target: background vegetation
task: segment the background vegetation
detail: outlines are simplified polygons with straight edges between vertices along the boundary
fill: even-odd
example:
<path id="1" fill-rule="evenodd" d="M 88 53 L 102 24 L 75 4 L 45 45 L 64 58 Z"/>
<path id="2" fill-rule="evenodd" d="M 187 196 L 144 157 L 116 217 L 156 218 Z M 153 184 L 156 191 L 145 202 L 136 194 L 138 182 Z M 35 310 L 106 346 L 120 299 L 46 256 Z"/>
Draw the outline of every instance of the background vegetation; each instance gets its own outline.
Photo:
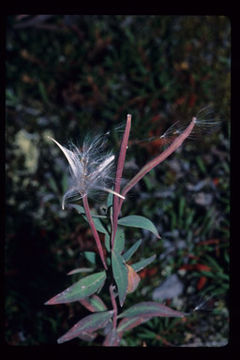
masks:
<path id="1" fill-rule="evenodd" d="M 9 345 L 26 345 L 55 344 L 57 338 L 88 312 L 78 303 L 51 307 L 43 305 L 45 301 L 71 284 L 79 276 L 70 277 L 65 275 L 74 268 L 87 265 L 81 251 L 93 249 L 91 233 L 85 223 L 74 210 L 61 211 L 61 198 L 67 186 L 66 161 L 58 149 L 47 138 L 48 134 L 64 144 L 70 139 L 77 142 L 90 130 L 99 128 L 106 132 L 125 120 L 127 112 L 133 115 L 133 122 L 125 178 L 135 173 L 137 169 L 159 152 L 159 143 L 134 144 L 135 140 L 162 134 L 169 125 L 179 119 L 189 119 L 208 103 L 214 105 L 217 117 L 221 118 L 221 126 L 218 132 L 184 144 L 181 149 L 153 171 L 130 193 L 129 199 L 123 207 L 123 214 L 135 214 L 147 216 L 155 223 L 161 235 L 161 241 L 142 231 L 128 231 L 129 247 L 134 239 L 143 238 L 143 243 L 136 256 L 146 257 L 156 253 L 158 259 L 141 273 L 142 282 L 136 292 L 127 298 L 126 308 L 138 301 L 151 300 L 154 290 L 172 275 L 177 275 L 177 283 L 168 285 L 165 290 L 170 295 L 162 301 L 182 311 L 190 311 L 196 304 L 196 296 L 215 296 L 215 307 L 211 313 L 195 313 L 185 321 L 177 319 L 154 319 L 136 328 L 125 337 L 123 346 L 224 346 L 228 340 L 229 199 L 230 73 L 230 23 L 228 18 L 220 16 L 92 16 L 48 15 L 28 16 L 18 15 L 7 18 L 6 67 L 7 86 L 6 91 L 6 239 L 5 243 L 6 283 L 5 311 L 6 319 L 5 339 Z M 118 150 L 119 138 L 113 131 L 112 144 Z M 103 211 L 104 202 L 91 203 L 99 212 Z M 101 340 L 97 339 L 90 347 L 101 344 Z M 81 341 L 74 340 L 80 346 L 87 345 Z M 176 286 L 181 286 L 181 292 L 176 292 Z"/>

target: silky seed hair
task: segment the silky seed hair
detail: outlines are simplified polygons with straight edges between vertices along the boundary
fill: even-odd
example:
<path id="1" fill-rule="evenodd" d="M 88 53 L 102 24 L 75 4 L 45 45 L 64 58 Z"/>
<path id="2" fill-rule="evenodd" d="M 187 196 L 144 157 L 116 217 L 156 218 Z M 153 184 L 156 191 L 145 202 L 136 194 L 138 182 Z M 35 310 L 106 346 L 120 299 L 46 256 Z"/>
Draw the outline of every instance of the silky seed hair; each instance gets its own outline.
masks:
<path id="1" fill-rule="evenodd" d="M 203 137 L 201 136 L 206 136 L 210 135 L 220 129 L 221 123 L 220 119 L 216 115 L 214 108 L 210 105 L 209 105 L 202 108 L 198 111 L 196 115 L 193 119 L 195 120 L 195 125 L 191 133 L 188 137 L 188 140 L 193 140 Z M 164 134 L 159 137 L 166 140 L 166 142 L 170 142 L 175 137 L 180 135 L 185 130 L 189 123 L 189 120 L 179 120 L 172 124 L 164 133 Z"/>
<path id="2" fill-rule="evenodd" d="M 196 140 L 204 136 L 208 136 L 220 129 L 221 124 L 221 120 L 217 117 L 212 105 L 209 105 L 202 108 L 197 112 L 196 116 L 191 119 L 183 120 L 178 120 L 171 125 L 161 136 L 154 136 L 140 140 L 133 141 L 133 144 L 149 143 L 157 140 L 161 140 L 161 145 L 166 145 L 171 143 L 175 138 L 183 133 L 193 118 L 195 122 L 195 125 L 191 133 L 186 140 Z"/>
<path id="3" fill-rule="evenodd" d="M 62 150 L 68 161 L 71 175 L 69 188 L 62 198 L 62 208 L 64 209 L 66 201 L 76 201 L 87 195 L 91 196 L 94 191 L 103 191 L 112 193 L 122 198 L 125 198 L 112 190 L 111 187 L 114 182 L 115 156 L 112 151 L 106 151 L 107 137 L 103 134 L 99 135 L 86 135 L 80 148 L 71 142 L 67 148 L 58 143 L 54 138 L 49 138 Z"/>

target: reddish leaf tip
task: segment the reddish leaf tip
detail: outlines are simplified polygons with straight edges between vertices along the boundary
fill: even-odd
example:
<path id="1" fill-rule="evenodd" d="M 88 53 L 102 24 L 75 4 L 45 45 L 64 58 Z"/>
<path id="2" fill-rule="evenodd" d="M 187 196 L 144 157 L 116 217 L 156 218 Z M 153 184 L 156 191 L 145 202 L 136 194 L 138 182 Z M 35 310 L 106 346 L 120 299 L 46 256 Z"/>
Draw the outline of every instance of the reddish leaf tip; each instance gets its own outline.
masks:
<path id="1" fill-rule="evenodd" d="M 53 305 L 57 304 L 56 299 L 57 296 L 54 296 L 54 297 L 50 299 L 46 302 L 45 301 L 44 305 Z"/>

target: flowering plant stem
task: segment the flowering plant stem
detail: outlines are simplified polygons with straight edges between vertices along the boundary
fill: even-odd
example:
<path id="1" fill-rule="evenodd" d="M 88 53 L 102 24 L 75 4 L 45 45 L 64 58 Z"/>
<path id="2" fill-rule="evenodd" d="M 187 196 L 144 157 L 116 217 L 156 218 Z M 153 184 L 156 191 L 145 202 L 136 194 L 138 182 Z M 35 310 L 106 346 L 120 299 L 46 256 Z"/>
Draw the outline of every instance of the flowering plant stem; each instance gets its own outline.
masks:
<path id="1" fill-rule="evenodd" d="M 82 198 L 86 216 L 87 218 L 93 234 L 94 238 L 95 239 L 99 254 L 105 269 L 106 270 L 107 270 L 107 266 L 105 261 L 104 256 L 103 250 L 100 239 L 92 218 L 90 210 L 87 196 L 85 196 Z"/>
<path id="2" fill-rule="evenodd" d="M 193 117 L 189 125 L 181 131 L 179 135 L 171 142 L 167 149 L 150 161 L 121 189 L 121 182 L 131 126 L 131 115 L 128 114 L 117 165 L 114 190 L 105 187 L 104 181 L 100 182 L 99 187 L 100 176 L 109 175 L 110 168 L 106 168 L 114 161 L 114 156 L 107 155 L 102 159 L 98 158 L 97 167 L 93 172 L 91 164 L 93 147 L 100 143 L 96 141 L 92 144 L 88 144 L 87 151 L 69 150 L 63 147 L 54 140 L 64 153 L 67 158 L 74 176 L 74 185 L 69 192 L 75 194 L 77 189 L 81 197 L 87 219 L 93 235 L 104 270 L 87 276 L 69 287 L 45 303 L 49 305 L 78 301 L 93 313 L 82 319 L 65 334 L 58 339 L 58 344 L 79 337 L 85 340 L 91 341 L 98 335 L 94 331 L 109 327 L 103 346 L 116 346 L 120 344 L 123 333 L 149 320 L 153 317 L 183 317 L 188 314 L 177 311 L 157 302 L 143 301 L 121 312 L 116 300 L 117 296 L 121 308 L 124 304 L 126 295 L 135 291 L 141 278 L 136 273 L 155 260 L 156 254 L 131 265 L 126 264 L 139 246 L 139 240 L 125 252 L 125 237 L 123 229 L 118 229 L 118 225 L 137 227 L 152 231 L 159 238 L 158 231 L 149 219 L 138 215 L 128 216 L 118 220 L 122 205 L 126 195 L 145 175 L 179 148 L 198 123 L 197 117 Z M 113 193 L 113 215 L 110 211 L 111 229 L 111 244 L 109 244 L 109 237 L 107 237 L 106 248 L 109 253 L 109 269 L 106 263 L 103 249 L 99 235 L 90 211 L 87 194 L 89 189 L 84 184 L 90 176 L 93 187 Z M 98 295 L 93 295 L 104 287 L 105 281 L 108 286 L 112 309 L 108 311 L 107 307 Z M 117 323 L 119 318 L 121 319 L 119 324 Z"/>
<path id="3" fill-rule="evenodd" d="M 129 113 L 127 116 L 127 120 L 125 129 L 119 155 L 117 168 L 115 182 L 115 187 L 114 191 L 117 193 L 120 193 L 120 186 L 125 160 L 128 141 L 131 125 L 131 116 Z M 119 213 L 119 200 L 120 200 L 118 196 L 114 195 L 113 210 L 113 221 L 112 236 L 111 240 L 112 248 L 114 247 L 114 241 L 117 229 L 117 224 Z"/>

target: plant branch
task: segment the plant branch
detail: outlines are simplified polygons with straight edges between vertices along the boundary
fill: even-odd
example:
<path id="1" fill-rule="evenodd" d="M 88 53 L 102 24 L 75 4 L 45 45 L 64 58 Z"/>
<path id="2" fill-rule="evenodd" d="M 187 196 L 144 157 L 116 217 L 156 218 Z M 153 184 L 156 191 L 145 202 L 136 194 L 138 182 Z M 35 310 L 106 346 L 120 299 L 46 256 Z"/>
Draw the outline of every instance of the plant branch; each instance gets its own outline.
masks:
<path id="1" fill-rule="evenodd" d="M 87 196 L 84 196 L 83 199 L 83 203 L 86 215 L 87 218 L 93 234 L 99 253 L 101 259 L 104 266 L 105 270 L 107 270 L 107 266 L 104 257 L 103 250 L 99 236 L 97 231 L 93 220 L 91 214 L 88 201 Z"/>
<path id="2" fill-rule="evenodd" d="M 123 189 L 121 194 L 125 197 L 126 195 L 132 187 L 136 185 L 136 183 L 140 181 L 146 174 L 163 161 L 175 151 L 180 147 L 183 142 L 190 134 L 194 127 L 196 122 L 196 118 L 194 117 L 191 122 L 181 135 L 178 136 L 172 143 L 168 148 L 159 155 L 147 163 L 129 182 Z M 119 199 L 118 212 L 119 213 L 115 216 L 118 217 L 123 201 L 122 199 Z"/>
<path id="3" fill-rule="evenodd" d="M 125 129 L 123 137 L 119 155 L 117 168 L 115 182 L 115 186 L 114 190 L 116 193 L 120 193 L 120 187 L 123 170 L 124 166 L 128 141 L 131 125 L 131 116 L 129 113 L 127 116 L 127 120 Z M 112 236 L 111 240 L 112 248 L 114 247 L 114 241 L 117 229 L 117 223 L 119 212 L 118 210 L 120 202 L 118 201 L 120 200 L 118 196 L 114 195 L 113 212 L 113 221 Z"/>

